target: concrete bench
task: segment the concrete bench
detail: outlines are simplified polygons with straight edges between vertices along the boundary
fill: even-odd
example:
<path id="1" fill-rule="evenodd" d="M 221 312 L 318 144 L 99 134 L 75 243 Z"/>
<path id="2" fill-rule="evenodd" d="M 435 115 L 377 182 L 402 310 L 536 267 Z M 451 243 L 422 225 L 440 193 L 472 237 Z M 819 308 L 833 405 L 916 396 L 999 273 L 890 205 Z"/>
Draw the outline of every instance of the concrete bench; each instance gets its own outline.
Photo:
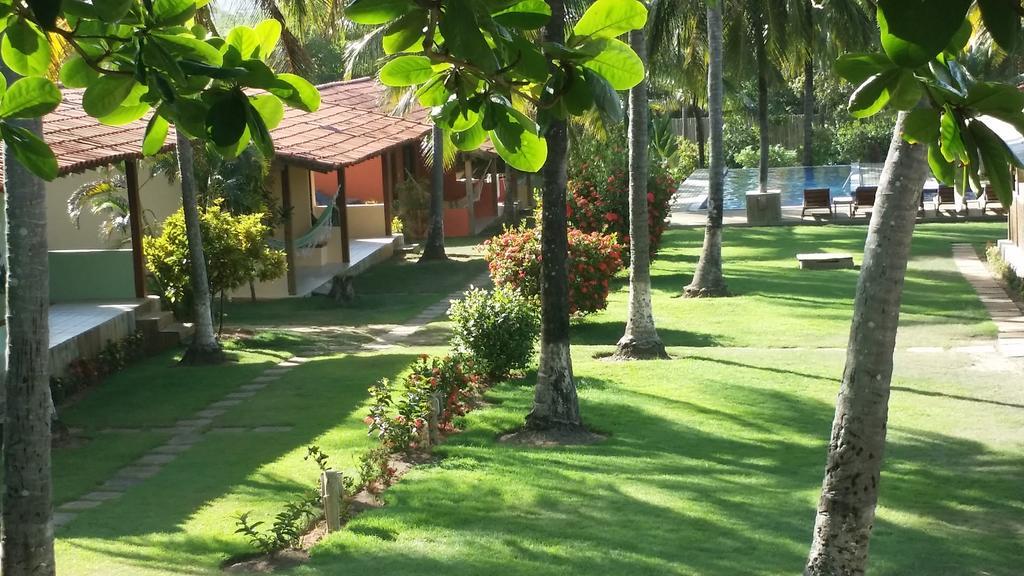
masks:
<path id="1" fill-rule="evenodd" d="M 797 257 L 800 269 L 839 269 L 854 268 L 853 256 L 849 254 L 839 253 L 809 253 L 807 254 L 798 254 Z"/>

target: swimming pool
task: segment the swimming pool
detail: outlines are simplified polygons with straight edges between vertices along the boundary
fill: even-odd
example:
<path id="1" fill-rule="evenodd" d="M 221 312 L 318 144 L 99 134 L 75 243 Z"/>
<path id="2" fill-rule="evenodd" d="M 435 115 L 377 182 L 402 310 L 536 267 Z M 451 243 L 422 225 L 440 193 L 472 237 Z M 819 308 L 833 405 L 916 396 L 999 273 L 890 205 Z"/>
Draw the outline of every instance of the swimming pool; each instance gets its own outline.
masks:
<path id="1" fill-rule="evenodd" d="M 855 187 L 865 185 L 877 185 L 882 169 L 882 164 L 861 164 L 805 167 L 769 168 L 768 189 L 781 191 L 782 206 L 801 206 L 804 188 L 830 188 L 832 196 L 849 196 Z M 728 169 L 724 184 L 724 208 L 728 210 L 745 209 L 745 193 L 758 190 L 758 169 Z M 701 169 L 696 171 L 681 184 L 677 202 L 695 209 L 705 209 L 708 186 L 708 170 Z"/>

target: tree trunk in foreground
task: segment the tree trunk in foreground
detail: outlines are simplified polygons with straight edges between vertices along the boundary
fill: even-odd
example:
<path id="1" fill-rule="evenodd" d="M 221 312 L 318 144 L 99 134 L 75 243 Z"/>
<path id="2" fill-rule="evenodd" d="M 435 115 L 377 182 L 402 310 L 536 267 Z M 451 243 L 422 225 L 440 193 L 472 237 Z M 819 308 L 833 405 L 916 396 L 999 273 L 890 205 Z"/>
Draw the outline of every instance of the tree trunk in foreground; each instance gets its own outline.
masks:
<path id="1" fill-rule="evenodd" d="M 927 176 L 926 151 L 925 146 L 908 144 L 901 136 L 906 114 L 900 113 L 882 175 L 865 245 L 864 257 L 856 294 L 845 369 L 836 407 L 821 496 L 817 511 L 812 544 L 804 573 L 809 576 L 864 575 L 868 556 L 869 541 L 873 524 L 886 434 L 888 402 L 903 285 L 918 206 L 918 199 Z"/>
<path id="2" fill-rule="evenodd" d="M 193 147 L 187 136 L 179 129 L 176 140 L 182 196 L 182 203 L 190 263 L 191 281 L 194 303 L 194 318 L 195 334 L 181 361 L 184 364 L 197 365 L 221 363 L 226 359 L 215 334 L 212 317 L 212 300 L 203 247 L 199 212 L 197 202 Z"/>
<path id="3" fill-rule="evenodd" d="M 547 129 L 548 157 L 543 169 L 542 227 L 541 231 L 542 259 L 541 296 L 542 324 L 539 367 L 533 408 L 526 418 L 526 428 L 536 430 L 576 430 L 582 428 L 577 394 L 573 376 L 570 349 L 569 297 L 567 260 L 568 254 L 566 197 L 568 136 L 566 121 L 554 120 Z M 545 29 L 545 40 L 558 43 L 564 42 L 565 10 L 563 0 L 551 0 L 552 15 Z"/>
<path id="4" fill-rule="evenodd" d="M 51 431 L 52 401 L 50 393 L 49 338 L 48 307 L 49 303 L 48 253 L 46 227 L 46 196 L 42 180 L 21 165 L 5 144 L 3 153 L 6 203 L 7 280 L 5 418 L 3 429 L 3 457 L 4 487 L 2 501 L 2 544 L 0 570 L 5 576 L 50 576 L 56 574 L 53 544 L 51 466 Z M 27 129 L 42 137 L 42 123 L 40 119 L 8 120 L 10 124 Z M 4 67 L 9 86 L 18 78 Z"/>
<path id="5" fill-rule="evenodd" d="M 755 7 L 752 15 L 756 62 L 758 74 L 757 82 L 758 100 L 759 150 L 759 192 L 764 193 L 768 191 L 769 143 L 768 85 L 768 64 L 766 50 L 766 33 L 763 27 L 762 7 Z"/>
<path id="6" fill-rule="evenodd" d="M 685 297 L 713 297 L 726 296 L 728 292 L 722 272 L 723 191 L 725 166 L 723 144 L 723 87 L 722 64 L 722 17 L 720 3 L 708 3 L 707 20 L 709 47 L 708 87 L 710 163 L 709 170 L 708 216 L 702 251 L 692 282 L 683 289 Z"/>
<path id="7" fill-rule="evenodd" d="M 813 19 L 814 11 L 811 0 L 805 0 L 804 5 L 806 24 L 808 26 L 805 50 L 803 93 L 803 128 L 804 132 L 803 139 L 803 166 L 811 166 L 815 165 L 813 146 L 814 142 L 813 125 L 815 102 L 814 83 L 814 40 Z"/>
<path id="8" fill-rule="evenodd" d="M 430 219 L 427 236 L 419 262 L 447 259 L 445 248 L 444 233 L 444 163 L 443 156 L 444 135 L 442 130 L 435 125 L 432 130 L 433 144 L 433 163 L 431 177 Z M 473 209 L 472 198 L 468 198 L 469 209 Z"/>
<path id="9" fill-rule="evenodd" d="M 518 175 L 514 168 L 506 164 L 505 173 L 505 200 L 502 217 L 503 222 L 510 225 L 514 223 L 517 219 L 516 204 L 518 197 Z"/>
<path id="10" fill-rule="evenodd" d="M 624 334 L 618 343 L 615 357 L 619 359 L 645 359 L 668 358 L 664 345 L 658 336 L 652 313 L 650 265 L 650 243 L 648 201 L 648 152 L 649 144 L 647 79 L 629 91 L 629 156 L 630 296 L 627 322 Z M 643 29 L 629 32 L 630 45 L 646 64 L 646 35 Z"/>

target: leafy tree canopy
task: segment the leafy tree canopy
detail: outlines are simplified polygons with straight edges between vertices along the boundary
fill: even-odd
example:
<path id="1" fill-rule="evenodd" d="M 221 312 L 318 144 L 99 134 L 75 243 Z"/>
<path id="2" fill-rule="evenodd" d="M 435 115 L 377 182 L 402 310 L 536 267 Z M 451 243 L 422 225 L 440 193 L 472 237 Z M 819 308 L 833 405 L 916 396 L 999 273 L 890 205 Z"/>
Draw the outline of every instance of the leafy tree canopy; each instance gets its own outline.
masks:
<path id="1" fill-rule="evenodd" d="M 380 80 L 388 86 L 412 88 L 421 106 L 432 109 L 432 120 L 446 132 L 459 150 L 474 150 L 490 139 L 501 158 L 520 171 L 535 172 L 542 167 L 548 154 L 542 128 L 553 119 L 564 119 L 596 110 L 609 120 L 621 120 L 621 101 L 616 91 L 630 89 L 645 78 L 644 62 L 619 36 L 645 25 L 648 11 L 639 0 L 596 0 L 579 19 L 563 43 L 544 39 L 540 31 L 551 17 L 551 9 L 545 0 L 352 0 L 345 11 L 347 17 L 357 23 L 383 26 L 383 48 L 390 58 L 380 71 Z M 522 111 L 525 104 L 536 109 L 536 120 Z"/>
<path id="2" fill-rule="evenodd" d="M 9 86 L 0 81 L 0 136 L 10 147 L 15 157 L 41 178 L 52 179 L 57 176 L 57 163 L 49 147 L 31 132 L 6 121 L 12 119 L 42 116 L 58 107 L 62 97 L 50 76 L 55 47 L 66 45 L 72 54 L 59 68 L 59 78 L 67 88 L 84 88 L 83 105 L 86 112 L 106 124 L 119 125 L 136 121 L 152 111 L 143 143 L 144 153 L 153 154 L 164 145 L 171 123 L 191 137 L 206 141 L 222 155 L 231 159 L 252 143 L 270 158 L 274 149 L 269 131 L 281 120 L 284 104 L 308 111 L 319 108 L 319 95 L 313 85 L 296 75 L 274 73 L 265 62 L 277 43 L 282 29 L 277 21 L 267 19 L 253 28 L 239 25 L 221 39 L 193 22 L 196 12 L 207 0 L 0 0 L 0 56 L 9 69 L 22 77 Z M 245 89 L 262 89 L 260 94 L 252 94 Z"/>
<path id="3" fill-rule="evenodd" d="M 1008 206 L 1012 200 L 1009 166 L 1024 167 L 1004 141 L 1007 126 L 1024 135 L 1024 94 L 1011 84 L 976 80 L 958 60 L 976 28 L 972 23 L 981 21 L 994 40 L 1008 52 L 1015 48 L 1021 33 L 1021 15 L 1019 3 L 996 0 L 943 0 L 878 0 L 878 17 L 883 53 L 846 54 L 837 60 L 836 69 L 841 76 L 859 86 L 850 99 L 849 110 L 857 118 L 872 116 L 887 107 L 908 112 L 904 137 L 909 142 L 927 144 L 929 164 L 936 178 L 946 184 L 954 184 L 962 191 L 971 185 L 981 191 L 983 174 L 1003 204 Z"/>

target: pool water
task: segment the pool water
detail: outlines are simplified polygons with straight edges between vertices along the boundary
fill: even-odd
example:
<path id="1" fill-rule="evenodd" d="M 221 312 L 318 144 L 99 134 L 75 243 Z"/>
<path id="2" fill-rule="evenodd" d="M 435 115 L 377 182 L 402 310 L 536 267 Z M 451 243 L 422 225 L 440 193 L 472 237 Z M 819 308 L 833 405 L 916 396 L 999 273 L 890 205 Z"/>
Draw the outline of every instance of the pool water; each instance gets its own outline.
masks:
<path id="1" fill-rule="evenodd" d="M 856 187 L 864 185 L 877 185 L 881 172 L 882 165 L 878 164 L 770 168 L 768 172 L 768 189 L 781 192 L 782 206 L 801 206 L 803 199 L 803 189 L 808 188 L 830 188 L 832 197 L 849 196 Z M 758 191 L 758 168 L 745 169 L 728 169 L 724 184 L 724 209 L 729 210 L 746 209 L 745 194 Z M 694 209 L 705 209 L 708 186 L 708 170 L 703 169 L 695 171 L 680 187 L 679 201 L 691 204 Z"/>

